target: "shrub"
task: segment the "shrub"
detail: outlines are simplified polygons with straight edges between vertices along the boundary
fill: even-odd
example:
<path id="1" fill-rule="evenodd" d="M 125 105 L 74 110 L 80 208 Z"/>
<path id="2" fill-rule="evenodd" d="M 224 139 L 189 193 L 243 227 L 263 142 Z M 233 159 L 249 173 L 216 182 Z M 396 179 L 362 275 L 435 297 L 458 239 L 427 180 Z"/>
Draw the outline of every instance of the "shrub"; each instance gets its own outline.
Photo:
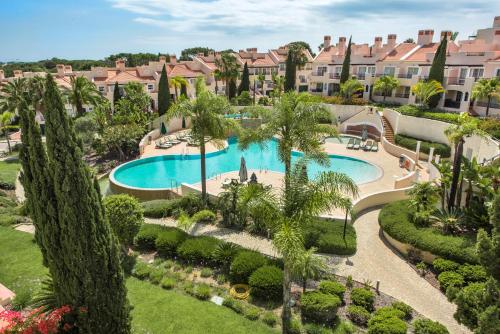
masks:
<path id="1" fill-rule="evenodd" d="M 171 256 L 175 254 L 178 247 L 187 239 L 188 235 L 183 231 L 179 229 L 173 228 L 169 228 L 164 230 L 159 233 L 156 239 L 155 244 L 157 250 L 160 255 L 166 257 Z"/>
<path id="2" fill-rule="evenodd" d="M 231 309 L 236 312 L 236 313 L 241 314 L 244 312 L 244 305 L 241 301 L 237 300 L 232 297 L 228 297 L 224 299 L 222 305 Z"/>
<path id="3" fill-rule="evenodd" d="M 311 291 L 303 294 L 301 298 L 301 310 L 302 316 L 305 321 L 310 321 L 327 324 L 332 322 L 336 317 L 337 308 L 341 305 L 341 301 L 339 297 L 335 295 L 327 294 L 317 291 Z"/>
<path id="4" fill-rule="evenodd" d="M 156 284 L 160 284 L 165 274 L 165 273 L 162 269 L 153 267 L 150 272 L 149 275 L 149 279 L 151 283 Z"/>
<path id="5" fill-rule="evenodd" d="M 343 285 L 337 282 L 333 281 L 321 281 L 319 285 L 319 291 L 320 291 L 327 294 L 332 294 L 336 295 L 342 300 L 343 300 L 346 289 Z"/>
<path id="6" fill-rule="evenodd" d="M 477 263 L 477 256 L 475 248 L 475 239 L 468 236 L 443 235 L 440 231 L 432 227 L 417 227 L 409 218 L 409 214 L 408 201 L 401 201 L 388 204 L 383 207 L 379 216 L 379 221 L 380 225 L 385 232 L 393 238 L 401 242 L 406 243 L 416 248 L 424 251 L 428 251 L 438 256 L 460 262 Z"/>
<path id="7" fill-rule="evenodd" d="M 137 262 L 133 270 L 132 271 L 132 275 L 137 278 L 142 280 L 148 278 L 153 268 L 145 263 L 143 262 Z"/>
<path id="8" fill-rule="evenodd" d="M 171 214 L 175 216 L 180 212 L 183 211 L 191 216 L 200 211 L 205 207 L 200 195 L 192 193 L 174 200 L 173 201 Z"/>
<path id="9" fill-rule="evenodd" d="M 278 320 L 276 315 L 272 312 L 265 312 L 262 317 L 262 321 L 267 325 L 271 327 L 273 327 L 277 324 Z"/>
<path id="10" fill-rule="evenodd" d="M 201 223 L 212 224 L 216 221 L 216 217 L 215 213 L 210 210 L 201 210 L 193 215 L 191 218 L 195 223 Z"/>
<path id="11" fill-rule="evenodd" d="M 171 200 L 154 200 L 141 203 L 144 211 L 144 216 L 152 218 L 162 218 L 166 216 L 170 215 L 174 202 Z"/>
<path id="12" fill-rule="evenodd" d="M 381 319 L 374 316 L 369 322 L 368 327 L 368 334 L 407 334 L 407 327 L 406 323 L 402 320 L 398 318 L 394 317 L 385 318 Z"/>
<path id="13" fill-rule="evenodd" d="M 433 321 L 429 319 L 418 319 L 413 322 L 414 329 L 414 333 L 417 334 L 448 334 L 449 332 L 444 325 L 443 325 L 438 322 Z"/>
<path id="14" fill-rule="evenodd" d="M 398 134 L 395 137 L 395 141 L 397 145 L 404 147 L 413 151 L 415 151 L 417 146 L 417 141 L 421 141 L 420 151 L 426 154 L 430 154 L 430 148 L 434 146 L 434 153 L 439 155 L 444 158 L 450 157 L 451 153 L 451 149 L 448 145 L 440 143 L 428 141 Z"/>
<path id="15" fill-rule="evenodd" d="M 474 282 L 483 282 L 487 280 L 487 274 L 483 266 L 479 265 L 464 264 L 458 268 L 458 273 L 462 275 L 465 281 L 465 282 L 469 283 Z"/>
<path id="16" fill-rule="evenodd" d="M 456 271 L 460 265 L 454 261 L 441 258 L 436 258 L 432 263 L 433 266 L 435 270 L 439 273 L 446 271 Z"/>
<path id="17" fill-rule="evenodd" d="M 347 309 L 347 316 L 351 321 L 357 325 L 364 326 L 366 326 L 371 316 L 370 312 L 369 312 L 364 308 L 360 306 L 352 305 L 350 305 Z"/>
<path id="18" fill-rule="evenodd" d="M 218 276 L 217 274 L 216 280 L 219 285 L 220 285 L 224 284 L 227 280 L 227 277 L 223 274 L 219 274 Z"/>
<path id="19" fill-rule="evenodd" d="M 305 332 L 308 334 L 331 334 L 332 332 L 330 328 L 326 327 L 323 325 L 313 323 L 309 323 L 304 325 Z"/>
<path id="20" fill-rule="evenodd" d="M 459 291 L 454 301 L 457 306 L 456 311 L 454 315 L 455 319 L 469 328 L 474 330 L 478 325 L 478 320 L 479 316 L 484 310 L 484 297 L 486 291 L 484 283 L 472 283 Z"/>
<path id="21" fill-rule="evenodd" d="M 165 229 L 161 225 L 147 224 L 143 224 L 140 229 L 134 240 L 134 244 L 141 250 L 153 250 L 155 247 L 155 241 L 159 233 Z"/>
<path id="22" fill-rule="evenodd" d="M 17 293 L 12 301 L 12 308 L 13 310 L 20 311 L 24 309 L 30 305 L 33 299 L 32 291 L 28 289 L 22 289 Z"/>
<path id="23" fill-rule="evenodd" d="M 412 318 L 412 314 L 413 310 L 411 306 L 408 305 L 403 302 L 399 301 L 395 302 L 394 301 L 391 305 L 392 308 L 402 311 L 404 313 L 404 317 L 406 320 L 410 320 Z"/>
<path id="24" fill-rule="evenodd" d="M 452 285 L 447 288 L 445 294 L 448 300 L 448 301 L 453 302 L 455 299 L 460 290 L 460 288 Z"/>
<path id="25" fill-rule="evenodd" d="M 177 252 L 180 257 L 189 262 L 207 264 L 213 262 L 214 258 L 213 257 L 214 251 L 221 242 L 217 239 L 212 237 L 198 237 L 194 238 L 188 238 L 178 247 Z"/>
<path id="26" fill-rule="evenodd" d="M 193 283 L 189 281 L 183 283 L 182 288 L 184 291 L 185 292 L 190 295 L 194 295 L 194 290 L 195 288 Z"/>
<path id="27" fill-rule="evenodd" d="M 213 272 L 212 269 L 208 268 L 203 268 L 200 273 L 201 278 L 202 277 L 205 278 L 212 276 Z"/>
<path id="28" fill-rule="evenodd" d="M 258 320 L 260 316 L 260 309 L 257 307 L 250 305 L 248 305 L 244 310 L 243 314 L 245 318 L 254 321 Z"/>
<path id="29" fill-rule="evenodd" d="M 198 285 L 197 285 L 194 290 L 194 296 L 199 299 L 202 300 L 207 300 L 210 298 L 211 294 L 211 290 L 209 285 L 203 283 Z"/>
<path id="30" fill-rule="evenodd" d="M 231 264 L 230 269 L 231 282 L 236 283 L 248 283 L 248 279 L 253 272 L 257 269 L 267 264 L 267 259 L 262 255 L 256 252 L 250 251 L 241 251 L 235 257 Z"/>
<path id="31" fill-rule="evenodd" d="M 254 271 L 251 275 L 249 279 L 249 284 L 251 288 L 251 293 L 254 297 L 265 300 L 280 300 L 282 297 L 283 290 L 282 286 L 283 282 L 283 271 L 275 266 L 263 266 Z"/>
<path id="32" fill-rule="evenodd" d="M 161 287 L 168 290 L 172 289 L 175 287 L 176 281 L 175 279 L 170 277 L 165 277 L 160 283 Z"/>
<path id="33" fill-rule="evenodd" d="M 306 248 L 316 247 L 320 253 L 343 255 L 353 255 L 356 251 L 356 233 L 352 225 L 353 224 L 348 224 L 346 230 L 346 237 L 344 241 L 343 236 L 343 229 L 344 225 L 343 221 L 337 220 L 319 220 L 319 219 L 307 224 L 304 228 L 304 243 Z"/>
<path id="34" fill-rule="evenodd" d="M 354 286 L 353 279 L 351 275 L 348 275 L 346 279 L 346 287 L 350 289 Z"/>
<path id="35" fill-rule="evenodd" d="M 302 332 L 302 325 L 301 321 L 297 317 L 293 317 L 290 323 L 289 334 L 301 334 Z"/>
<path id="36" fill-rule="evenodd" d="M 405 319 L 405 313 L 402 311 L 391 306 L 385 306 L 385 307 L 378 308 L 374 314 L 374 317 L 388 318 L 393 317 L 401 319 Z"/>
<path id="37" fill-rule="evenodd" d="M 438 279 L 440 286 L 443 291 L 446 291 L 449 286 L 461 287 L 464 283 L 464 279 L 463 276 L 456 272 L 450 271 L 446 271 L 439 274 Z"/>
<path id="38" fill-rule="evenodd" d="M 373 306 L 375 297 L 374 293 L 370 290 L 365 288 L 356 288 L 352 290 L 351 295 L 351 300 L 354 305 L 360 306 L 364 308 L 369 311 L 373 311 Z"/>
<path id="39" fill-rule="evenodd" d="M 131 245 L 140 228 L 144 221 L 143 214 L 143 210 L 136 198 L 126 194 L 120 194 L 118 195 L 114 195 L 108 196 L 103 199 L 103 205 L 105 209 L 105 212 L 113 231 L 122 245 Z"/>

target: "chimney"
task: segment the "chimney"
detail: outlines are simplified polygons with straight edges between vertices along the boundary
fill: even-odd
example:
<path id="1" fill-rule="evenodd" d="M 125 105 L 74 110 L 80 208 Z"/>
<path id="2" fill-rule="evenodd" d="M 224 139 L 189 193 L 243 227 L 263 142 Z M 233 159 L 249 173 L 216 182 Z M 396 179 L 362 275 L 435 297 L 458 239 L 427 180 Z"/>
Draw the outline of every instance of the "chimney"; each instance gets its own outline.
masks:
<path id="1" fill-rule="evenodd" d="M 397 35 L 395 34 L 389 34 L 388 37 L 387 44 L 390 48 L 394 48 L 396 44 Z"/>
<path id="2" fill-rule="evenodd" d="M 209 56 L 213 56 L 214 55 L 214 51 L 209 51 L 208 54 Z"/>
<path id="3" fill-rule="evenodd" d="M 57 64 L 56 67 L 57 71 L 57 75 L 60 76 L 64 76 L 65 73 L 64 66 L 63 64 Z"/>
<path id="4" fill-rule="evenodd" d="M 343 50 L 345 48 L 346 44 L 346 37 L 339 37 L 339 39 L 338 46 L 340 50 Z"/>
<path id="5" fill-rule="evenodd" d="M 496 16 L 494 19 L 493 26 L 495 28 L 500 28 L 500 16 Z"/>
<path id="6" fill-rule="evenodd" d="M 14 76 L 15 78 L 19 78 L 23 76 L 23 74 L 22 70 L 14 70 Z"/>
<path id="7" fill-rule="evenodd" d="M 374 46 L 377 50 L 378 49 L 382 48 L 382 37 L 378 36 L 376 37 L 375 38 L 374 42 Z"/>
<path id="8" fill-rule="evenodd" d="M 125 70 L 125 62 L 124 60 L 120 58 L 121 59 L 117 59 L 115 63 L 116 67 L 119 71 L 121 71 Z"/>
<path id="9" fill-rule="evenodd" d="M 452 32 L 450 31 L 442 31 L 441 34 L 440 41 L 444 39 L 445 38 L 449 41 L 451 40 Z"/>
<path id="10" fill-rule="evenodd" d="M 331 43 L 331 36 L 327 35 L 325 35 L 324 38 L 323 48 L 326 49 L 328 49 L 330 47 Z"/>
<path id="11" fill-rule="evenodd" d="M 176 55 L 170 55 L 170 63 L 172 64 L 176 64 L 177 62 L 177 60 Z"/>
<path id="12" fill-rule="evenodd" d="M 72 66 L 70 65 L 65 65 L 64 69 L 65 73 L 72 74 Z"/>
<path id="13" fill-rule="evenodd" d="M 418 38 L 417 43 L 419 45 L 425 45 L 431 43 L 432 43 L 434 32 L 434 30 L 420 30 L 418 34 Z"/>
<path id="14" fill-rule="evenodd" d="M 166 62 L 166 56 L 159 56 L 159 61 L 161 64 L 165 64 Z"/>
<path id="15" fill-rule="evenodd" d="M 500 46 L 500 29 L 495 29 L 493 39 L 493 44 L 499 46 Z"/>
<path id="16" fill-rule="evenodd" d="M 4 70 L 1 70 L 0 68 L 0 81 L 5 79 Z"/>

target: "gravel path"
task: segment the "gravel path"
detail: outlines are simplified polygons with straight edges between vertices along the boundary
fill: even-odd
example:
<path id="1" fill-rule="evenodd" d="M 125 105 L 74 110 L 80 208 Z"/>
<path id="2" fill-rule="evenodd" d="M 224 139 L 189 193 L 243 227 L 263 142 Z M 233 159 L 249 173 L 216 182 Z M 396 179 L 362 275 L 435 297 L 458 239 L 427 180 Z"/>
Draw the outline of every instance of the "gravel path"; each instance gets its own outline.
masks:
<path id="1" fill-rule="evenodd" d="M 351 275 L 354 280 L 361 282 L 369 279 L 375 285 L 376 281 L 380 281 L 380 290 L 385 293 L 410 305 L 418 312 L 426 317 L 440 322 L 446 326 L 451 334 L 470 333 L 465 327 L 458 324 L 454 319 L 455 305 L 447 301 L 446 297 L 413 270 L 400 255 L 381 239 L 378 219 L 379 209 L 365 212 L 358 217 L 354 224 L 357 235 L 357 251 L 355 255 L 349 257 L 327 256 L 329 265 L 334 273 L 343 276 Z M 217 227 L 210 225 L 198 224 L 189 233 L 193 235 L 206 235 L 211 236 L 238 244 L 244 247 L 257 250 L 262 253 L 273 256 L 277 255 L 270 240 L 252 235 L 246 232 Z M 146 219 L 146 223 L 160 224 L 170 226 L 176 226 L 175 221 L 171 219 Z"/>

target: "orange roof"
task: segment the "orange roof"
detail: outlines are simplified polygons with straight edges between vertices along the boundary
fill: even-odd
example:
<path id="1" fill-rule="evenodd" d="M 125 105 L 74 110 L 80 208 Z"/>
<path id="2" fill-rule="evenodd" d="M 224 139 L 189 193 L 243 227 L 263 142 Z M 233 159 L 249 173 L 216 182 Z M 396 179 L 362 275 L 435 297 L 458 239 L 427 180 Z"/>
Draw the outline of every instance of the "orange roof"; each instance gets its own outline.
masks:
<path id="1" fill-rule="evenodd" d="M 249 67 L 269 67 L 278 65 L 271 59 L 271 58 L 268 53 L 250 52 L 238 52 L 240 53 L 236 53 L 237 59 L 238 57 L 242 65 L 246 62 Z"/>
<path id="2" fill-rule="evenodd" d="M 332 56 L 337 55 L 339 54 L 339 50 L 338 48 L 334 46 L 330 46 L 330 47 L 324 49 L 320 51 L 321 52 L 317 55 L 316 60 L 322 62 L 331 62 L 332 60 Z"/>
<path id="3" fill-rule="evenodd" d="M 439 43 L 430 43 L 422 46 L 412 54 L 404 60 L 409 61 L 425 62 L 428 61 L 426 55 L 430 53 L 435 54 L 439 45 Z"/>
<path id="4" fill-rule="evenodd" d="M 415 43 L 401 43 L 394 48 L 383 58 L 380 60 L 399 60 L 406 55 L 417 46 Z"/>
<path id="5" fill-rule="evenodd" d="M 98 82 L 102 81 L 106 83 L 112 83 L 117 82 L 123 84 L 127 83 L 131 81 L 136 81 L 143 82 L 154 81 L 154 77 L 150 76 L 140 76 L 138 72 L 135 68 L 129 68 L 122 71 L 114 69 L 107 69 L 107 77 L 97 77 L 93 79 Z"/>
<path id="6" fill-rule="evenodd" d="M 182 63 L 177 63 L 179 64 L 168 64 L 167 71 L 168 76 L 170 77 L 174 76 L 191 77 L 196 77 L 204 74 L 200 71 L 191 70 L 186 64 Z"/>

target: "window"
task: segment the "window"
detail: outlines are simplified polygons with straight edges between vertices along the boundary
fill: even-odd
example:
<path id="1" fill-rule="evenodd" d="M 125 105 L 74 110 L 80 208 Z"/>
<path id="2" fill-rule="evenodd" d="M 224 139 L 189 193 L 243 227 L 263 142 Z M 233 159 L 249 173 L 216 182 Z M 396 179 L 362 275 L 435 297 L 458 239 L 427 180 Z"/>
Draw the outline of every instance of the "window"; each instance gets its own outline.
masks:
<path id="1" fill-rule="evenodd" d="M 154 89 L 154 85 L 152 84 L 148 84 L 147 86 L 149 91 L 152 91 Z"/>
<path id="2" fill-rule="evenodd" d="M 468 91 L 467 93 L 466 91 L 464 95 L 464 100 L 465 102 L 468 101 L 469 95 Z"/>
<path id="3" fill-rule="evenodd" d="M 466 68 L 461 68 L 460 71 L 460 76 L 458 76 L 462 79 L 465 79 L 467 75 L 468 69 Z"/>
<path id="4" fill-rule="evenodd" d="M 470 77 L 479 78 L 483 77 L 484 69 L 482 68 L 473 68 L 471 69 L 470 70 Z"/>
<path id="5" fill-rule="evenodd" d="M 418 67 L 408 67 L 407 72 L 408 77 L 410 78 L 414 75 L 418 75 L 419 69 Z"/>
<path id="6" fill-rule="evenodd" d="M 279 71 L 285 71 L 286 69 L 286 64 L 284 63 L 280 63 L 279 66 Z"/>
<path id="7" fill-rule="evenodd" d="M 358 74 L 365 74 L 367 68 L 365 67 L 367 66 L 360 66 L 358 69 Z"/>
<path id="8" fill-rule="evenodd" d="M 498 68 L 497 70 L 496 68 L 495 77 L 500 78 L 500 68 Z"/>
<path id="9" fill-rule="evenodd" d="M 100 93 L 104 93 L 105 87 L 103 86 L 99 86 L 98 89 Z"/>
<path id="10" fill-rule="evenodd" d="M 342 67 L 338 66 L 336 68 L 335 66 L 334 72 L 335 74 L 339 74 L 339 76 L 342 70 Z"/>
<path id="11" fill-rule="evenodd" d="M 370 66 L 368 67 L 367 68 L 367 72 L 365 73 L 370 74 L 373 76 L 375 74 L 375 70 L 376 70 L 375 66 Z"/>
<path id="12" fill-rule="evenodd" d="M 389 76 L 394 76 L 396 67 L 384 67 L 384 75 Z"/>

